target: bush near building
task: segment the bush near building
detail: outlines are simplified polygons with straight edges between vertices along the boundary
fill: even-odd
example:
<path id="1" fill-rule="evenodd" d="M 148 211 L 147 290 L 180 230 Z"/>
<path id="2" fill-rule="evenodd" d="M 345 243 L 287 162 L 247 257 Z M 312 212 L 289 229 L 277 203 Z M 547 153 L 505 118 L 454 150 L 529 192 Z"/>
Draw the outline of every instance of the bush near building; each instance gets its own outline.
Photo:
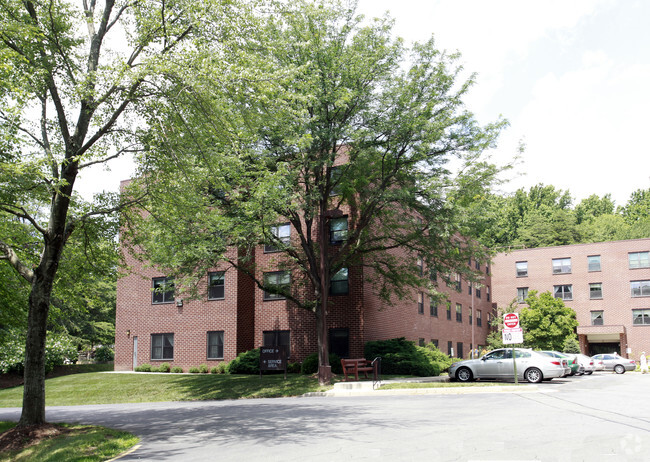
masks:
<path id="1" fill-rule="evenodd" d="M 424 347 L 417 347 L 413 341 L 407 341 L 404 337 L 394 339 L 378 341 L 371 341 L 366 343 L 364 351 L 365 358 L 371 360 L 378 356 L 381 357 L 381 374 L 389 374 L 423 376 L 436 376 L 440 374 L 441 366 L 437 363 L 432 361 L 427 354 Z"/>

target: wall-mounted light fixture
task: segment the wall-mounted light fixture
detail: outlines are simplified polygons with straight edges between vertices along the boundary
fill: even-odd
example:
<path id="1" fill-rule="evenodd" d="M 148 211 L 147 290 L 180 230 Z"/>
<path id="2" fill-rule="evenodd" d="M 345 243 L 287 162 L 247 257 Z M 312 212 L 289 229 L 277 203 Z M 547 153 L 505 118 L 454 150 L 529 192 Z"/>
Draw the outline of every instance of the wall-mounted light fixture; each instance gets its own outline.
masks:
<path id="1" fill-rule="evenodd" d="M 131 330 L 128 330 L 126 331 L 127 337 L 130 336 L 131 332 Z"/>
<path id="2" fill-rule="evenodd" d="M 176 301 L 176 306 L 178 307 L 182 307 L 183 305 L 183 299 L 179 298 L 177 298 Z"/>

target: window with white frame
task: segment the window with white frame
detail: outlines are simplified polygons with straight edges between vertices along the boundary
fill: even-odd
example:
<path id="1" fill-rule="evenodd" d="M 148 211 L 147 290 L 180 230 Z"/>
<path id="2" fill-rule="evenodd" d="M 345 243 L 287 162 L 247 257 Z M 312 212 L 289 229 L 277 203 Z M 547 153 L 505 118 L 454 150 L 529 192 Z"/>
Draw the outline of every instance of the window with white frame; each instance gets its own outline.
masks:
<path id="1" fill-rule="evenodd" d="M 633 297 L 643 297 L 650 296 L 650 280 L 643 280 L 639 281 L 630 281 L 631 295 Z"/>
<path id="2" fill-rule="evenodd" d="M 223 359 L 224 355 L 224 331 L 213 331 L 207 333 L 207 359 Z"/>
<path id="3" fill-rule="evenodd" d="M 268 253 L 272 252 L 276 252 L 280 250 L 282 246 L 287 246 L 290 244 L 290 240 L 291 228 L 290 223 L 285 223 L 271 226 L 270 231 L 270 242 L 265 245 L 264 251 Z"/>
<path id="4" fill-rule="evenodd" d="M 462 322 L 462 305 L 458 303 L 456 303 L 456 321 L 458 322 Z"/>
<path id="5" fill-rule="evenodd" d="M 650 309 L 632 309 L 633 317 L 633 325 L 650 325 Z"/>
<path id="6" fill-rule="evenodd" d="M 599 255 L 592 255 L 594 256 L 589 256 L 587 257 L 588 261 L 588 271 L 591 272 L 597 272 L 601 271 L 601 256 Z"/>
<path id="7" fill-rule="evenodd" d="M 602 310 L 597 310 L 599 311 L 591 311 L 591 325 L 603 325 L 604 323 L 603 314 L 604 314 Z"/>
<path id="8" fill-rule="evenodd" d="M 525 301 L 528 296 L 528 287 L 519 287 L 521 288 L 517 288 L 517 302 L 520 303 L 525 303 Z"/>
<path id="9" fill-rule="evenodd" d="M 628 254 L 629 262 L 629 269 L 646 268 L 650 268 L 650 252 L 646 251 L 644 252 L 632 252 Z"/>
<path id="10" fill-rule="evenodd" d="M 563 300 L 572 300 L 572 285 L 555 285 L 554 288 L 554 296 L 555 298 L 559 298 Z"/>
<path id="11" fill-rule="evenodd" d="M 516 277 L 527 277 L 528 275 L 528 262 L 526 261 L 519 261 L 521 262 L 516 262 Z"/>
<path id="12" fill-rule="evenodd" d="M 559 258 L 557 259 L 553 259 L 552 262 L 553 274 L 562 274 L 571 273 L 571 258 Z"/>
<path id="13" fill-rule="evenodd" d="M 589 293 L 590 299 L 602 299 L 603 297 L 602 287 L 602 283 L 590 283 L 589 286 Z"/>

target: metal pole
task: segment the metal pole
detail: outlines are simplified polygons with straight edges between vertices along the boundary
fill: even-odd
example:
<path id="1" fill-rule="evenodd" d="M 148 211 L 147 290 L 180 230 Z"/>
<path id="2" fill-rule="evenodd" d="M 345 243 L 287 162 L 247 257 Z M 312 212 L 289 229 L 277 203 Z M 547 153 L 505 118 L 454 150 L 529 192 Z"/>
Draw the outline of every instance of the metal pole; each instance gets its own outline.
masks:
<path id="1" fill-rule="evenodd" d="M 516 362 L 515 351 L 514 345 L 512 348 L 512 354 L 514 369 L 514 377 L 515 385 L 518 385 L 518 378 Z"/>

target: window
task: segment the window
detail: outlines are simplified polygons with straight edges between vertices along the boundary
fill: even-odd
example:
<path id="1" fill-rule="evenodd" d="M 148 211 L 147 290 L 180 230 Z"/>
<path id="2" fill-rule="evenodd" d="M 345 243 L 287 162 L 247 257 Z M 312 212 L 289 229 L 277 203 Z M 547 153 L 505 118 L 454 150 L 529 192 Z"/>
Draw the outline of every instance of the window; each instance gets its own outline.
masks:
<path id="1" fill-rule="evenodd" d="M 214 331 L 207 333 L 207 359 L 223 359 L 224 355 L 224 331 Z"/>
<path id="2" fill-rule="evenodd" d="M 482 288 L 478 287 L 476 289 L 476 296 L 479 300 L 481 297 L 481 289 Z"/>
<path id="3" fill-rule="evenodd" d="M 343 172 L 340 166 L 332 166 L 330 172 L 330 183 L 331 181 L 330 190 L 330 196 L 336 196 L 341 194 L 341 186 L 340 182 Z"/>
<path id="4" fill-rule="evenodd" d="M 439 343 L 438 339 L 431 339 L 431 342 L 437 349 L 439 345 Z"/>
<path id="5" fill-rule="evenodd" d="M 349 357 L 349 328 L 330 328 L 329 331 L 329 343 L 330 353 L 336 353 L 340 358 L 345 358 Z"/>
<path id="6" fill-rule="evenodd" d="M 468 316 L 469 324 L 472 325 L 473 323 L 473 312 L 471 306 L 468 310 Z"/>
<path id="7" fill-rule="evenodd" d="M 462 322 L 462 305 L 458 303 L 456 303 L 456 321 L 458 322 Z"/>
<path id="8" fill-rule="evenodd" d="M 650 309 L 636 309 L 632 310 L 633 316 L 633 325 L 650 325 Z"/>
<path id="9" fill-rule="evenodd" d="M 347 240 L 348 232 L 348 217 L 342 217 L 340 218 L 334 218 L 330 219 L 329 223 L 330 227 L 330 244 L 335 245 L 343 243 Z"/>
<path id="10" fill-rule="evenodd" d="M 596 272 L 601 271 L 601 256 L 599 255 L 596 255 L 592 256 L 588 256 L 588 271 L 591 272 Z"/>
<path id="11" fill-rule="evenodd" d="M 603 311 L 591 311 L 591 325 L 603 325 Z"/>
<path id="12" fill-rule="evenodd" d="M 276 252 L 280 250 L 276 245 L 279 243 L 285 246 L 289 245 L 290 241 L 290 233 L 291 229 L 289 223 L 285 223 L 270 227 L 270 231 L 271 235 L 270 239 L 271 243 L 266 244 L 264 250 L 266 252 Z"/>
<path id="13" fill-rule="evenodd" d="M 446 302 L 447 306 L 446 313 L 447 311 L 447 320 L 451 320 L 451 305 L 450 301 L 448 301 Z"/>
<path id="14" fill-rule="evenodd" d="M 153 290 L 152 293 L 152 304 L 173 303 L 174 301 L 174 294 L 175 290 L 174 279 L 169 277 L 160 277 L 152 279 Z"/>
<path id="15" fill-rule="evenodd" d="M 519 287 L 521 288 L 517 288 L 517 302 L 520 303 L 525 303 L 525 301 L 528 296 L 528 287 Z"/>
<path id="16" fill-rule="evenodd" d="M 560 298 L 563 300 L 572 300 L 572 285 L 558 285 L 554 286 L 554 297 L 556 298 Z"/>
<path id="17" fill-rule="evenodd" d="M 347 268 L 343 268 L 332 276 L 330 283 L 330 295 L 347 295 L 349 290 L 348 270 Z"/>
<path id="18" fill-rule="evenodd" d="M 459 273 L 455 273 L 455 286 L 457 291 L 460 292 L 462 291 L 462 285 L 461 276 Z"/>
<path id="19" fill-rule="evenodd" d="M 475 261 L 475 268 L 476 270 L 480 270 L 480 263 L 477 259 L 477 261 Z"/>
<path id="20" fill-rule="evenodd" d="M 174 340 L 174 333 L 168 333 L 166 334 L 151 334 L 151 360 L 173 360 Z"/>
<path id="21" fill-rule="evenodd" d="M 431 283 L 435 284 L 437 281 L 437 270 L 436 272 L 435 268 L 431 268 L 429 274 L 429 278 L 431 282 Z"/>
<path id="22" fill-rule="evenodd" d="M 448 341 L 448 352 L 447 354 L 452 357 L 453 357 L 453 343 L 452 341 Z"/>
<path id="23" fill-rule="evenodd" d="M 463 352 L 463 343 L 461 342 L 457 342 L 457 350 L 456 354 L 458 358 L 462 358 L 464 357 Z"/>
<path id="24" fill-rule="evenodd" d="M 485 270 L 486 274 L 489 274 L 490 268 L 489 269 L 489 265 L 490 264 L 486 265 L 486 269 Z"/>
<path id="25" fill-rule="evenodd" d="M 528 268 L 527 261 L 523 261 L 519 262 L 516 262 L 516 276 L 519 277 L 527 277 L 528 275 Z"/>
<path id="26" fill-rule="evenodd" d="M 486 286 L 486 300 L 489 301 L 490 301 L 490 286 Z"/>
<path id="27" fill-rule="evenodd" d="M 553 274 L 562 274 L 571 273 L 571 258 L 563 258 L 559 259 L 552 259 Z"/>
<path id="28" fill-rule="evenodd" d="M 641 281 L 630 281 L 631 293 L 631 297 L 641 297 L 650 296 L 650 280 L 645 280 Z"/>
<path id="29" fill-rule="evenodd" d="M 468 294 L 471 295 L 472 295 L 472 283 L 468 283 Z"/>
<path id="30" fill-rule="evenodd" d="M 629 260 L 629 269 L 644 268 L 650 268 L 650 252 L 646 251 L 644 252 L 633 252 L 628 254 Z"/>
<path id="31" fill-rule="evenodd" d="M 418 273 L 421 278 L 424 274 L 424 264 L 423 259 L 421 255 L 418 255 L 416 262 Z"/>
<path id="32" fill-rule="evenodd" d="M 274 300 L 287 298 L 282 293 L 287 293 L 290 287 L 290 273 L 287 271 L 274 272 L 264 273 L 263 279 L 264 285 L 269 289 L 264 291 L 264 300 Z"/>
<path id="33" fill-rule="evenodd" d="M 263 331 L 263 346 L 286 346 L 287 356 L 288 358 L 290 355 L 290 330 L 275 330 L 273 331 Z"/>
<path id="34" fill-rule="evenodd" d="M 418 341 L 418 346 L 423 347 L 425 346 L 425 339 L 423 338 L 419 338 Z"/>
<path id="35" fill-rule="evenodd" d="M 424 296 L 422 292 L 419 292 L 418 295 L 417 300 L 418 314 L 424 314 Z"/>
<path id="36" fill-rule="evenodd" d="M 602 283 L 590 283 L 589 286 L 589 291 L 590 299 L 602 299 Z"/>
<path id="37" fill-rule="evenodd" d="M 212 300 L 225 299 L 225 272 L 210 272 L 208 280 L 208 299 Z"/>
<path id="38" fill-rule="evenodd" d="M 482 312 L 481 310 L 477 310 L 476 315 L 476 325 L 479 327 L 483 326 L 482 325 Z"/>
<path id="39" fill-rule="evenodd" d="M 433 297 L 430 297 L 430 316 L 434 316 L 437 317 L 438 315 L 438 307 L 436 301 Z"/>

